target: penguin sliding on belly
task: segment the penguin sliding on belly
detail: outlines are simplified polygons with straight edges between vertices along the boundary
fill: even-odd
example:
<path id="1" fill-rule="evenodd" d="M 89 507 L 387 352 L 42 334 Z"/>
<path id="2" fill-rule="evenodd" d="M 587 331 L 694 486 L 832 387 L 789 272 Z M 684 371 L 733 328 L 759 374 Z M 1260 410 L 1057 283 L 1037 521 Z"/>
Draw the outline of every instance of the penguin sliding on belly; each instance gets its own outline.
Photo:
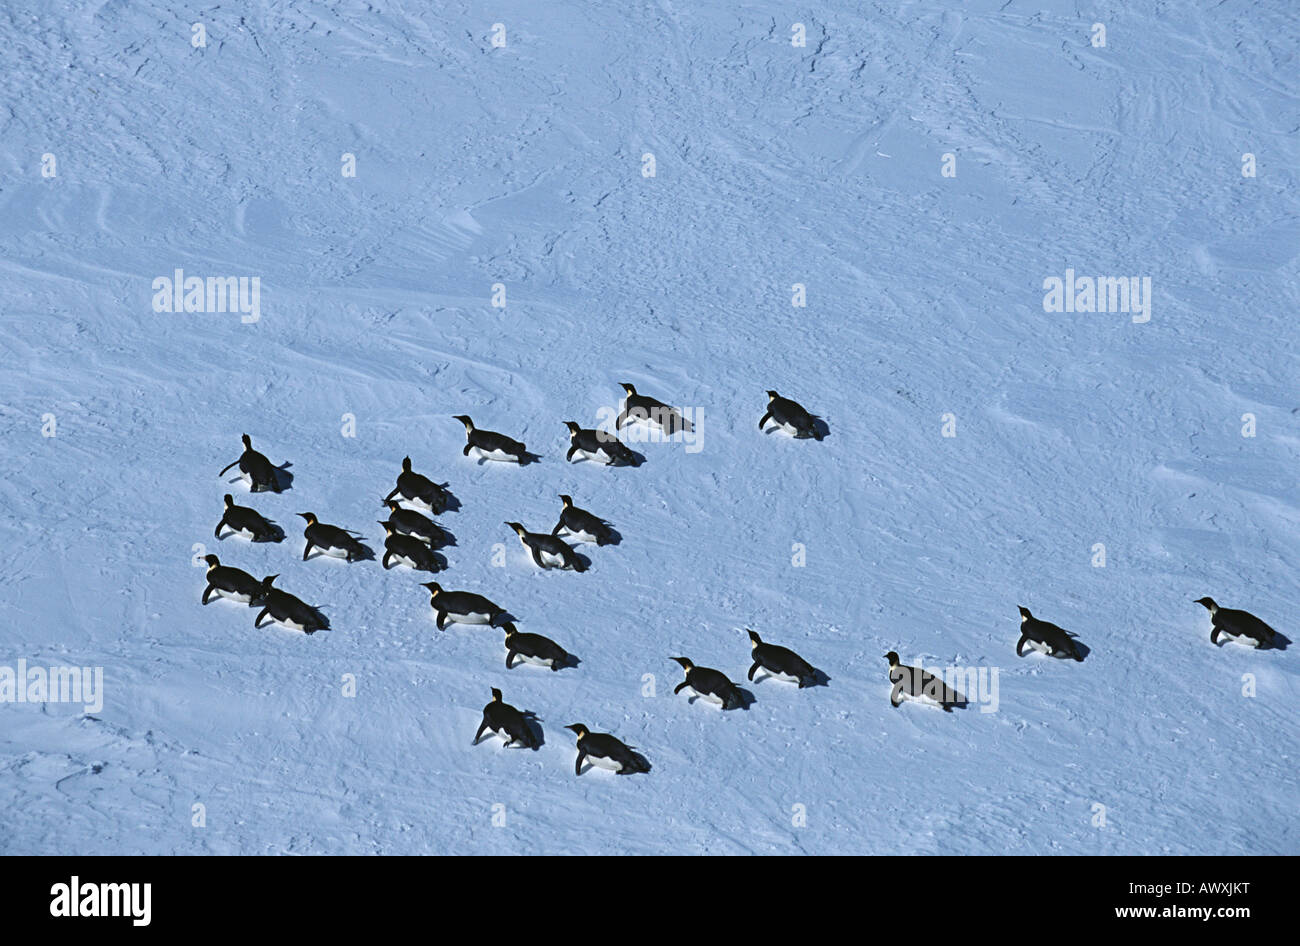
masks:
<path id="1" fill-rule="evenodd" d="M 313 548 L 318 548 L 325 554 L 334 557 L 342 557 L 348 562 L 370 557 L 372 553 L 352 532 L 335 526 L 319 522 L 314 513 L 309 512 L 296 514 L 306 520 L 308 524 L 304 532 L 306 543 L 303 554 L 303 561 L 307 560 Z"/>
<path id="2" fill-rule="evenodd" d="M 782 397 L 774 390 L 767 391 L 769 401 L 767 409 L 760 419 L 758 426 L 761 432 L 769 420 L 775 421 L 780 427 L 793 436 L 800 439 L 812 438 L 821 441 L 822 435 L 816 424 L 816 418 L 798 403 L 790 399 Z"/>
<path id="3" fill-rule="evenodd" d="M 463 451 L 463 456 L 469 456 L 474 449 L 482 459 L 516 463 L 522 465 L 534 458 L 528 452 L 524 444 L 496 432 L 476 428 L 468 415 L 457 415 L 453 418 L 459 421 L 465 426 L 467 443 Z"/>
<path id="4" fill-rule="evenodd" d="M 570 537 L 578 541 L 603 545 L 608 544 L 614 539 L 610 525 L 605 521 L 585 510 L 575 506 L 571 496 L 562 493 L 559 497 L 563 504 L 559 520 L 552 533 L 558 536 L 562 531 Z"/>
<path id="5" fill-rule="evenodd" d="M 678 431 L 693 432 L 693 425 L 684 418 L 679 410 L 652 397 L 638 394 L 634 386 L 628 382 L 620 384 L 626 395 L 622 409 L 616 420 L 615 426 L 618 431 L 628 422 L 643 422 L 658 426 L 666 433 L 670 435 Z"/>
<path id="6" fill-rule="evenodd" d="M 225 508 L 213 534 L 220 540 L 223 526 L 227 526 L 235 533 L 250 539 L 255 542 L 280 542 L 284 537 L 283 531 L 275 524 L 250 507 L 235 505 L 232 494 L 226 494 L 224 498 Z"/>
<path id="7" fill-rule="evenodd" d="M 622 775 L 651 772 L 650 763 L 639 753 L 609 733 L 593 733 L 584 724 L 571 724 L 564 727 L 576 733 L 578 754 L 575 765 L 575 775 L 581 775 L 583 762 L 589 760 L 593 765 L 610 770 Z"/>
<path id="8" fill-rule="evenodd" d="M 477 745 L 485 731 L 489 731 L 505 740 L 504 748 L 509 748 L 514 745 L 534 750 L 538 749 L 538 741 L 528 721 L 535 716 L 531 712 L 521 711 L 511 705 L 504 702 L 502 692 L 496 688 L 491 688 L 493 700 L 484 707 L 482 721 L 475 735 L 473 745 Z"/>
<path id="9" fill-rule="evenodd" d="M 1249 647 L 1260 648 L 1277 647 L 1280 637 L 1274 629 L 1252 614 L 1246 611 L 1220 607 L 1211 597 L 1204 597 L 1194 602 L 1204 606 L 1210 613 L 1212 621 L 1211 642 L 1218 647 L 1221 636 Z"/>
<path id="10" fill-rule="evenodd" d="M 520 657 L 525 662 L 548 667 L 554 672 L 571 665 L 572 656 L 552 640 L 540 634 L 518 632 L 512 622 L 504 622 L 500 625 L 505 632 L 505 644 L 507 649 L 506 662 L 507 670 L 512 669 L 516 657 Z"/>
<path id="11" fill-rule="evenodd" d="M 709 668 L 695 666 L 689 659 L 682 657 L 671 658 L 685 670 L 685 680 L 674 689 L 674 695 L 689 687 L 699 696 L 711 702 L 719 704 L 723 710 L 733 709 L 744 705 L 744 699 L 738 688 L 722 672 Z"/>
<path id="12" fill-rule="evenodd" d="M 610 466 L 637 466 L 637 456 L 614 435 L 595 429 L 582 429 L 575 421 L 564 422 L 570 433 L 570 447 L 566 454 L 565 460 L 571 462 L 576 453 L 583 457 Z"/>
<path id="13" fill-rule="evenodd" d="M 252 605 L 261 600 L 263 592 L 263 583 L 241 569 L 221 565 L 217 555 L 210 554 L 203 557 L 208 565 L 206 572 L 207 585 L 202 596 L 202 604 L 206 605 L 214 592 L 220 597 Z"/>
<path id="14" fill-rule="evenodd" d="M 817 685 L 818 679 L 817 671 L 806 661 L 791 650 L 777 645 L 763 642 L 757 633 L 749 629 L 745 629 L 751 641 L 753 663 L 748 674 L 748 679 L 752 682 L 756 673 L 760 668 L 766 671 L 769 676 L 790 682 L 796 682 L 800 688 Z"/>
<path id="15" fill-rule="evenodd" d="M 478 594 L 462 591 L 446 591 L 436 582 L 421 583 L 430 591 L 430 606 L 435 611 L 437 627 L 444 631 L 447 623 L 496 625 L 498 621 L 507 612 L 488 599 Z"/>
<path id="16" fill-rule="evenodd" d="M 220 470 L 219 477 L 236 465 L 249 483 L 251 491 L 255 492 L 269 490 L 279 493 L 281 489 L 277 470 L 265 456 L 252 448 L 251 439 L 248 434 L 242 434 L 244 450 L 238 459 Z"/>
<path id="17" fill-rule="evenodd" d="M 395 532 L 413 537 L 434 548 L 440 548 L 451 543 L 451 537 L 445 530 L 419 512 L 402 508 L 395 500 L 385 500 L 384 504 L 390 511 L 389 523 Z"/>
<path id="18" fill-rule="evenodd" d="M 1082 662 L 1084 657 L 1079 644 L 1072 633 L 1054 624 L 1034 618 L 1027 608 L 1019 607 L 1021 618 L 1021 636 L 1016 647 L 1017 656 L 1024 656 L 1024 647 L 1028 643 L 1031 648 L 1049 656 L 1066 657 Z"/>
<path id="19" fill-rule="evenodd" d="M 278 576 L 272 575 L 262 579 L 262 609 L 255 619 L 255 627 L 261 628 L 264 618 L 269 616 L 272 620 L 284 626 L 310 635 L 315 632 L 329 627 L 328 620 L 314 607 L 307 604 L 292 594 L 273 587 L 273 582 Z"/>
<path id="20" fill-rule="evenodd" d="M 402 470 L 397 479 L 396 486 L 385 499 L 386 502 L 400 495 L 402 499 L 410 503 L 423 505 L 436 515 L 441 515 L 446 509 L 449 499 L 445 484 L 437 484 L 426 477 L 413 471 L 411 458 L 408 456 L 403 459 Z"/>
<path id="21" fill-rule="evenodd" d="M 941 679 L 926 671 L 900 663 L 899 655 L 892 651 L 885 656 L 889 663 L 889 678 L 893 686 L 890 699 L 892 707 L 897 708 L 905 698 L 927 700 L 939 705 L 946 712 L 951 712 L 954 707 L 961 708 L 967 706 L 967 700 L 961 693 L 947 686 Z"/>
<path id="22" fill-rule="evenodd" d="M 391 568 L 391 562 L 397 562 L 413 569 L 435 573 L 440 570 L 441 565 L 431 548 L 415 536 L 399 533 L 394 530 L 392 522 L 378 522 L 384 527 L 386 535 L 385 542 L 385 552 L 382 558 L 382 567 L 386 570 Z"/>
<path id="23" fill-rule="evenodd" d="M 515 531 L 524 547 L 528 549 L 534 562 L 541 568 L 548 569 L 556 567 L 570 569 L 580 573 L 586 570 L 586 564 L 580 559 L 569 545 L 555 535 L 529 532 L 518 522 L 507 522 L 506 524 Z"/>

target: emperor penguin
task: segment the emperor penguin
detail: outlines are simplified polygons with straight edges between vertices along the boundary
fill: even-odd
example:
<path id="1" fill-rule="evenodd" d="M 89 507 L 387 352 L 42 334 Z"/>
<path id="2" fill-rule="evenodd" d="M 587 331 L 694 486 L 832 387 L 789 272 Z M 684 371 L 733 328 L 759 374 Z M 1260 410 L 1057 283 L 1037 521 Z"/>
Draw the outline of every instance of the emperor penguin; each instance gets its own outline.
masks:
<path id="1" fill-rule="evenodd" d="M 507 522 L 506 524 L 515 531 L 524 547 L 528 549 L 536 565 L 541 568 L 546 569 L 558 567 L 573 570 L 580 573 L 586 570 L 586 563 L 579 558 L 570 546 L 557 536 L 550 534 L 528 532 L 519 522 Z"/>
<path id="2" fill-rule="evenodd" d="M 571 496 L 564 494 L 559 494 L 563 506 L 559 520 L 552 533 L 558 536 L 562 531 L 570 537 L 578 541 L 603 545 L 608 544 L 614 539 L 609 523 L 587 511 L 575 506 Z"/>
<path id="3" fill-rule="evenodd" d="M 240 534 L 256 542 L 280 542 L 284 536 L 282 531 L 272 522 L 250 507 L 235 505 L 232 494 L 225 494 L 224 499 L 225 506 L 223 514 L 214 531 L 214 536 L 220 540 L 223 526 L 227 526 L 236 534 Z"/>
<path id="4" fill-rule="evenodd" d="M 616 420 L 616 431 L 629 422 L 644 422 L 657 425 L 666 433 L 670 435 L 678 431 L 692 432 L 693 428 L 692 424 L 684 418 L 679 410 L 652 397 L 638 394 L 634 386 L 629 383 L 621 383 L 625 396 L 622 409 Z"/>
<path id="5" fill-rule="evenodd" d="M 516 657 L 521 657 L 523 662 L 546 666 L 552 671 L 557 671 L 571 665 L 571 655 L 551 639 L 539 634 L 518 632 L 513 623 L 507 621 L 500 625 L 505 632 L 505 644 L 507 649 L 506 662 L 507 670 L 512 669 Z"/>
<path id="6" fill-rule="evenodd" d="M 379 521 L 386 531 L 385 552 L 382 558 L 382 566 L 386 571 L 392 567 L 390 563 L 395 561 L 413 569 L 435 573 L 440 570 L 440 563 L 431 548 L 421 540 L 412 535 L 396 532 L 391 522 Z"/>
<path id="7" fill-rule="evenodd" d="M 1024 647 L 1028 642 L 1031 648 L 1049 656 L 1066 657 L 1082 662 L 1084 658 L 1074 634 L 1054 624 L 1037 619 L 1024 607 L 1018 607 L 1021 617 L 1021 636 L 1016 647 L 1017 656 L 1024 656 Z"/>
<path id="8" fill-rule="evenodd" d="M 430 606 L 435 611 L 437 627 L 443 631 L 448 623 L 496 625 L 502 616 L 506 614 L 505 610 L 481 595 L 464 591 L 446 591 L 436 582 L 421 583 L 430 591 Z"/>
<path id="9" fill-rule="evenodd" d="M 583 457 L 610 466 L 637 466 L 637 456 L 614 435 L 595 429 L 583 429 L 575 422 L 569 421 L 564 423 L 570 432 L 570 447 L 566 454 L 565 460 L 570 462 L 577 453 Z"/>
<path id="10" fill-rule="evenodd" d="M 221 470 L 219 476 L 223 475 L 236 464 L 249 483 L 251 491 L 255 492 L 269 490 L 279 493 L 281 489 L 277 470 L 264 455 L 253 449 L 249 435 L 243 433 L 242 438 L 244 450 L 238 459 Z"/>
<path id="11" fill-rule="evenodd" d="M 889 663 L 889 678 L 893 686 L 890 699 L 892 707 L 897 708 L 905 698 L 929 700 L 937 704 L 946 712 L 951 712 L 954 707 L 960 708 L 967 705 L 967 700 L 961 693 L 949 687 L 939 678 L 928 672 L 915 667 L 901 664 L 899 655 L 892 651 L 885 656 Z"/>
<path id="12" fill-rule="evenodd" d="M 696 666 L 688 659 L 684 657 L 671 658 L 685 670 L 685 680 L 673 690 L 675 695 L 683 689 L 688 687 L 701 697 L 718 704 L 725 710 L 743 706 L 744 700 L 738 688 L 722 673 L 714 669 Z"/>
<path id="13" fill-rule="evenodd" d="M 207 585 L 201 599 L 203 606 L 207 604 L 214 592 L 220 597 L 252 605 L 260 601 L 263 594 L 263 584 L 252 575 L 237 568 L 229 566 L 222 566 L 217 555 L 209 554 L 203 557 L 208 566 L 206 573 Z"/>
<path id="14" fill-rule="evenodd" d="M 575 765 L 575 775 L 581 775 L 583 762 L 589 759 L 593 765 L 625 775 L 640 773 L 648 773 L 651 769 L 650 763 L 643 756 L 611 734 L 591 732 L 584 724 L 568 724 L 566 728 L 576 733 L 578 754 Z"/>
<path id="15" fill-rule="evenodd" d="M 752 682 L 757 671 L 761 668 L 771 677 L 797 683 L 799 688 L 803 688 L 815 685 L 818 681 L 817 671 L 806 661 L 793 651 L 778 645 L 763 642 L 758 634 L 752 630 L 746 629 L 751 642 L 753 662 L 748 674 L 748 679 Z"/>
<path id="16" fill-rule="evenodd" d="M 787 432 L 799 439 L 811 438 L 821 441 L 822 435 L 817 426 L 815 417 L 795 401 L 781 396 L 774 389 L 767 391 L 769 401 L 766 411 L 759 420 L 759 429 L 763 430 L 768 420 L 773 420 Z"/>
<path id="17" fill-rule="evenodd" d="M 269 616 L 275 622 L 311 636 L 315 631 L 329 628 L 328 620 L 314 607 L 307 604 L 292 594 L 273 587 L 273 582 L 279 575 L 271 575 L 263 579 L 261 604 L 264 606 L 255 619 L 255 627 L 260 628 L 264 618 Z"/>
<path id="18" fill-rule="evenodd" d="M 402 462 L 402 471 L 398 476 L 396 485 L 384 500 L 388 501 L 397 496 L 410 503 L 423 505 L 436 515 L 441 515 L 448 505 L 449 495 L 446 490 L 447 484 L 438 484 L 426 477 L 413 471 L 411 458 L 407 455 Z"/>
<path id="19" fill-rule="evenodd" d="M 468 415 L 456 415 L 454 419 L 458 420 L 465 426 L 467 443 L 463 451 L 463 456 L 469 456 L 471 450 L 476 450 L 482 459 L 517 463 L 523 465 L 532 458 L 524 444 L 497 432 L 476 428 Z"/>
<path id="20" fill-rule="evenodd" d="M 396 500 L 386 500 L 382 503 L 390 510 L 389 522 L 395 532 L 413 537 L 433 548 L 440 548 L 450 543 L 450 535 L 437 524 L 419 512 L 402 508 Z"/>
<path id="21" fill-rule="evenodd" d="M 1252 614 L 1243 610 L 1231 609 L 1220 607 L 1211 597 L 1204 597 L 1194 601 L 1210 611 L 1212 626 L 1210 641 L 1218 647 L 1220 637 L 1256 648 L 1277 647 L 1279 635 L 1274 629 Z"/>
<path id="22" fill-rule="evenodd" d="M 485 731 L 489 731 L 505 740 L 504 749 L 516 745 L 536 751 L 539 747 L 535 734 L 528 722 L 535 717 L 531 712 L 521 711 L 503 701 L 502 690 L 492 687 L 492 701 L 484 707 L 482 721 L 476 733 L 473 744 L 477 745 Z"/>
<path id="23" fill-rule="evenodd" d="M 369 557 L 371 551 L 351 532 L 335 526 L 320 522 L 313 512 L 296 514 L 306 520 L 307 525 L 304 531 L 306 542 L 303 554 L 303 561 L 307 560 L 313 548 L 319 548 L 324 554 L 336 557 L 342 557 L 348 562 Z"/>

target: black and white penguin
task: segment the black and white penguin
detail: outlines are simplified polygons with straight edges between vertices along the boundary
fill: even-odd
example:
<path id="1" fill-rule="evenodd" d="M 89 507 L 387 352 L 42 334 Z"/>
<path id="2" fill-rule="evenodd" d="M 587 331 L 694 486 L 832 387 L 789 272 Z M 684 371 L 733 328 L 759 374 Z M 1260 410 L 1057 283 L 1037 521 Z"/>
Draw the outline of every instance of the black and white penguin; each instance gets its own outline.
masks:
<path id="1" fill-rule="evenodd" d="M 782 428 L 795 437 L 801 439 L 810 437 L 820 441 L 822 436 L 816 424 L 816 418 L 798 403 L 790 399 L 782 397 L 773 389 L 767 392 L 769 402 L 766 411 L 760 419 L 758 427 L 762 431 L 769 420 L 773 420 Z"/>
<path id="2" fill-rule="evenodd" d="M 889 663 L 889 679 L 894 684 L 891 694 L 891 704 L 895 709 L 899 706 L 904 697 L 929 700 L 941 706 L 944 712 L 951 712 L 954 707 L 963 707 L 967 705 L 967 700 L 961 693 L 949 687 L 938 677 L 926 671 L 910 666 L 901 664 L 899 655 L 892 651 L 885 656 Z"/>
<path id="3" fill-rule="evenodd" d="M 348 562 L 369 557 L 370 551 L 352 532 L 335 526 L 319 522 L 314 513 L 308 512 L 297 514 L 308 522 L 304 532 L 306 542 L 302 560 L 307 560 L 313 548 L 318 548 L 325 554 L 335 557 L 343 557 Z"/>
<path id="4" fill-rule="evenodd" d="M 436 613 L 437 626 L 442 631 L 448 623 L 496 625 L 501 616 L 505 614 L 505 610 L 481 595 L 464 591 L 446 591 L 436 582 L 421 583 L 430 591 L 430 605 Z"/>
<path id="5" fill-rule="evenodd" d="M 272 522 L 250 507 L 235 505 L 232 494 L 226 494 L 224 498 L 225 508 L 213 534 L 220 540 L 223 526 L 228 526 L 234 533 L 242 535 L 256 542 L 277 542 L 284 538 L 283 532 Z"/>
<path id="6" fill-rule="evenodd" d="M 1068 657 L 1080 662 L 1084 659 L 1074 634 L 1054 624 L 1034 618 L 1027 608 L 1019 607 L 1021 618 L 1021 636 L 1016 647 L 1017 656 L 1024 656 L 1023 649 L 1027 642 L 1034 649 L 1049 656 Z"/>
<path id="7" fill-rule="evenodd" d="M 751 642 L 753 662 L 748 674 L 748 679 L 752 682 L 757 671 L 761 668 L 773 677 L 791 682 L 797 682 L 799 688 L 816 685 L 818 679 L 816 670 L 806 661 L 790 649 L 773 644 L 763 642 L 758 634 L 752 630 L 746 629 Z"/>
<path id="8" fill-rule="evenodd" d="M 395 532 L 415 538 L 434 548 L 440 548 L 450 543 L 450 535 L 437 524 L 419 512 L 402 508 L 396 500 L 385 500 L 384 504 L 390 511 L 389 523 Z"/>
<path id="9" fill-rule="evenodd" d="M 402 471 L 398 476 L 395 488 L 386 497 L 385 502 L 399 495 L 407 502 L 423 505 L 436 515 L 441 515 L 446 509 L 449 498 L 446 488 L 447 484 L 437 484 L 426 477 L 413 471 L 411 458 L 407 455 L 402 462 Z"/>
<path id="10" fill-rule="evenodd" d="M 458 420 L 465 426 L 467 442 L 462 455 L 469 456 L 472 449 L 477 451 L 481 458 L 485 459 L 525 464 L 531 457 L 524 444 L 499 433 L 476 428 L 468 415 L 457 415 L 453 418 Z"/>
<path id="11" fill-rule="evenodd" d="M 274 622 L 310 635 L 315 632 L 329 627 L 328 620 L 314 607 L 307 604 L 292 594 L 273 587 L 273 582 L 279 575 L 271 575 L 263 579 L 261 604 L 264 606 L 255 619 L 255 627 L 261 628 L 264 618 L 269 616 Z"/>
<path id="12" fill-rule="evenodd" d="M 575 765 L 575 775 L 581 775 L 583 762 L 589 759 L 593 765 L 625 775 L 640 773 L 648 773 L 651 769 L 650 763 L 639 753 L 609 733 L 592 733 L 584 724 L 571 724 L 564 727 L 576 732 L 578 753 Z"/>
<path id="13" fill-rule="evenodd" d="M 485 731 L 489 731 L 505 740 L 504 748 L 509 748 L 514 745 L 535 750 L 538 748 L 536 737 L 529 723 L 532 713 L 519 710 L 513 706 L 504 702 L 502 692 L 496 688 L 491 688 L 493 700 L 484 707 L 482 721 L 476 733 L 473 744 L 477 745 Z"/>
<path id="14" fill-rule="evenodd" d="M 244 450 L 238 459 L 221 470 L 219 476 L 225 474 L 228 470 L 237 465 L 248 482 L 252 492 L 270 490 L 279 493 L 281 489 L 277 470 L 264 455 L 252 448 L 250 435 L 242 434 Z"/>
<path id="15" fill-rule="evenodd" d="M 506 524 L 515 531 L 524 547 L 528 549 L 534 562 L 541 568 L 546 569 L 557 567 L 571 569 L 577 572 L 584 572 L 587 566 L 576 554 L 570 546 L 557 536 L 550 534 L 528 532 L 519 522 L 507 522 Z"/>
<path id="16" fill-rule="evenodd" d="M 616 429 L 621 429 L 624 424 L 630 422 L 647 422 L 658 426 L 666 433 L 671 434 L 680 431 L 691 432 L 693 428 L 692 424 L 684 418 L 679 410 L 652 397 L 638 394 L 634 386 L 628 382 L 620 384 L 626 394 L 621 411 L 616 420 Z"/>
<path id="17" fill-rule="evenodd" d="M 574 505 L 571 495 L 559 494 L 563 506 L 559 520 L 552 533 L 558 536 L 562 531 L 570 537 L 579 541 L 604 545 L 612 542 L 613 536 L 609 523 L 589 512 Z"/>
<path id="18" fill-rule="evenodd" d="M 378 522 L 384 527 L 386 535 L 385 542 L 385 552 L 382 558 L 382 565 L 385 570 L 391 568 L 391 562 L 397 562 L 413 569 L 435 573 L 440 570 L 440 563 L 431 548 L 417 537 L 410 535 L 396 532 L 391 522 Z"/>
<path id="19" fill-rule="evenodd" d="M 563 648 L 552 640 L 540 634 L 518 632 L 513 622 L 502 622 L 501 627 L 505 632 L 505 644 L 507 649 L 506 662 L 507 669 L 512 669 L 516 655 L 523 660 L 521 661 L 549 667 L 552 671 L 557 671 L 570 665 L 571 657 Z"/>
<path id="20" fill-rule="evenodd" d="M 682 657 L 671 658 L 685 670 L 685 680 L 673 690 L 675 695 L 688 687 L 701 697 L 719 704 L 725 710 L 743 705 L 743 698 L 737 687 L 723 673 L 714 669 L 695 666 L 689 659 Z"/>
<path id="21" fill-rule="evenodd" d="M 206 573 L 207 586 L 202 596 L 202 604 L 206 605 L 214 592 L 219 596 L 250 605 L 260 601 L 263 593 L 263 583 L 250 574 L 234 567 L 221 565 L 217 555 L 209 554 L 203 557 L 208 566 Z"/>
<path id="22" fill-rule="evenodd" d="M 1278 636 L 1276 631 L 1251 613 L 1242 610 L 1222 608 L 1211 597 L 1203 597 L 1195 601 L 1209 610 L 1212 622 L 1211 642 L 1218 646 L 1220 636 L 1255 648 L 1276 646 Z"/>
<path id="23" fill-rule="evenodd" d="M 635 466 L 637 462 L 637 456 L 612 434 L 594 429 L 583 429 L 575 422 L 564 422 L 570 433 L 570 447 L 566 454 L 565 460 L 571 462 L 576 453 L 587 459 L 612 466 L 626 465 Z"/>

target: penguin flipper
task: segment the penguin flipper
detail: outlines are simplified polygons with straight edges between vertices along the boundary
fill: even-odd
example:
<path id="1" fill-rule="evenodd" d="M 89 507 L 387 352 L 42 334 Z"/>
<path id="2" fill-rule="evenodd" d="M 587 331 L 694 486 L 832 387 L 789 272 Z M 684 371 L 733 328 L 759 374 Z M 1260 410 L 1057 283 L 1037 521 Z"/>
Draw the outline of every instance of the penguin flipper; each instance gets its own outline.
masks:
<path id="1" fill-rule="evenodd" d="M 1212 630 L 1210 637 L 1212 644 L 1218 646 L 1218 637 L 1222 629 L 1216 625 Z"/>
<path id="2" fill-rule="evenodd" d="M 628 414 L 626 410 L 622 411 L 616 419 L 616 430 L 620 430 L 621 428 L 626 422 L 628 418 Z"/>
<path id="3" fill-rule="evenodd" d="M 517 653 L 513 650 L 508 650 L 506 657 L 506 666 L 508 670 L 512 669 L 513 665 L 513 660 Z"/>
<path id="4" fill-rule="evenodd" d="M 675 696 L 680 693 L 682 689 L 683 689 L 689 685 L 688 681 L 684 681 L 676 687 L 673 692 Z"/>
<path id="5" fill-rule="evenodd" d="M 544 569 L 547 567 L 543 562 L 541 558 L 540 553 L 536 548 L 530 548 L 531 554 L 534 561 L 539 567 Z"/>
<path id="6" fill-rule="evenodd" d="M 571 461 L 574 454 L 578 449 L 577 446 L 571 446 L 566 453 L 565 458 L 566 462 Z"/>
<path id="7" fill-rule="evenodd" d="M 214 533 L 214 538 L 220 539 L 220 535 L 222 527 L 226 524 L 225 517 L 223 516 L 216 526 Z"/>
<path id="8" fill-rule="evenodd" d="M 758 426 L 761 432 L 764 428 L 766 423 L 771 417 L 770 411 L 764 413 L 760 419 Z"/>
<path id="9" fill-rule="evenodd" d="M 211 593 L 215 590 L 215 586 L 209 584 L 206 588 L 203 594 L 201 603 L 204 605 L 208 604 Z"/>
<path id="10" fill-rule="evenodd" d="M 1023 657 L 1023 648 L 1028 640 L 1027 635 L 1022 635 L 1017 643 L 1016 650 L 1017 656 Z"/>
<path id="11" fill-rule="evenodd" d="M 748 675 L 748 681 L 753 682 L 755 674 L 760 667 L 761 666 L 759 662 L 755 661 L 749 670 Z"/>
<path id="12" fill-rule="evenodd" d="M 436 624 L 439 630 L 445 630 L 447 613 L 439 610 L 436 617 Z"/>
<path id="13" fill-rule="evenodd" d="M 262 620 L 268 613 L 270 609 L 264 608 L 258 615 L 255 620 L 255 628 L 260 628 L 262 625 Z"/>
<path id="14" fill-rule="evenodd" d="M 484 718 L 477 731 L 472 744 L 477 745 L 483 733 L 488 727 L 488 720 Z"/>
<path id="15" fill-rule="evenodd" d="M 473 445 L 469 443 L 467 443 L 463 451 L 463 456 L 468 457 L 471 449 Z"/>
<path id="16" fill-rule="evenodd" d="M 223 475 L 233 467 L 240 463 L 239 459 L 229 464 L 219 472 L 219 476 Z"/>
<path id="17" fill-rule="evenodd" d="M 393 496 L 397 494 L 400 488 L 395 486 L 391 492 L 385 497 L 384 502 L 392 501 Z"/>
<path id="18" fill-rule="evenodd" d="M 385 570 L 390 569 L 390 560 L 392 555 L 392 551 L 386 551 L 382 559 L 382 565 Z"/>
<path id="19" fill-rule="evenodd" d="M 575 776 L 581 776 L 582 765 L 586 758 L 586 752 L 580 749 L 579 750 L 575 765 Z"/>
<path id="20" fill-rule="evenodd" d="M 893 707 L 896 708 L 902 703 L 901 697 L 902 683 L 901 681 L 896 684 L 891 692 L 890 702 Z"/>
<path id="21" fill-rule="evenodd" d="M 309 554 L 313 547 L 313 544 L 311 540 L 307 540 L 306 545 L 304 549 L 302 560 L 305 561 L 308 559 Z"/>

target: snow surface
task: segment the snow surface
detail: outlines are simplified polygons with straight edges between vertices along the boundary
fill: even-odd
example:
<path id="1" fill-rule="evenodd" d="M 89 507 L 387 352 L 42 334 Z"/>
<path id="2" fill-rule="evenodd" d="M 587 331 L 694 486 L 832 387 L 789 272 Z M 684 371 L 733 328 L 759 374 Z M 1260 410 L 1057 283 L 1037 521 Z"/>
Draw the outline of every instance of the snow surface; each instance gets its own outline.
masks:
<path id="1" fill-rule="evenodd" d="M 98 714 L 65 704 L 0 706 L 0 850 L 12 853 L 1297 853 L 1297 652 L 1211 646 L 1200 595 L 1253 611 L 1294 638 L 1300 566 L 1296 345 L 1300 92 L 1296 11 L 1290 3 L 838 2 L 256 3 L 189 8 L 156 2 L 76 4 L 13 0 L 0 9 L 1 487 L 0 662 L 103 667 L 106 695 Z M 506 669 L 500 632 L 460 625 L 439 633 L 415 572 L 301 556 L 301 510 L 361 532 L 382 552 L 378 512 L 405 456 L 459 497 L 444 587 L 482 592 L 581 657 L 575 670 Z M 616 409 L 621 382 L 700 413 L 698 444 L 633 444 L 648 460 L 636 470 L 563 463 L 566 419 L 592 426 Z M 753 706 L 725 713 L 673 693 L 681 654 L 744 682 L 750 626 L 828 673 L 829 687 L 752 684 Z M 204 550 L 322 606 L 334 628 L 311 637 L 253 624 L 254 611 L 224 601 L 201 607 Z M 1000 669 L 998 712 L 888 705 L 887 650 L 910 662 Z M 564 494 L 615 523 L 622 545 L 584 549 L 587 574 L 537 571 L 504 521 L 549 532 Z M 1043 279 L 1077 273 L 1153 278 L 1153 317 L 1043 311 Z M 179 268 L 191 276 L 259 276 L 262 315 L 154 313 L 152 281 Z M 470 744 L 491 686 L 544 721 L 539 752 Z M 573 721 L 616 734 L 650 758 L 650 775 L 574 774 Z M 292 490 L 251 496 L 217 477 L 246 431 L 274 463 L 292 462 Z M 1077 633 L 1093 652 L 1083 664 L 1014 654 L 1020 605 Z M 544 459 L 524 468 L 465 460 L 459 414 L 524 441 Z M 757 431 L 769 387 L 802 402 L 830 426 L 822 444 Z M 211 537 L 226 490 L 287 529 L 280 546 Z"/>

